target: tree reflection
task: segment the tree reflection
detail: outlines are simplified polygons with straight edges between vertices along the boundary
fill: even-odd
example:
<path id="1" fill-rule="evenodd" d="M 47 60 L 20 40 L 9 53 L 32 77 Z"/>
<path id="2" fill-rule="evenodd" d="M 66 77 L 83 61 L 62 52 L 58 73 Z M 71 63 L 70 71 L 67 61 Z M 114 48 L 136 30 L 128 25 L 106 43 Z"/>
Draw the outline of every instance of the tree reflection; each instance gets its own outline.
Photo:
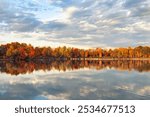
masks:
<path id="1" fill-rule="evenodd" d="M 31 73 L 34 71 L 42 70 L 45 71 L 50 71 L 56 69 L 54 70 L 63 71 L 70 70 L 68 71 L 79 69 L 86 68 L 99 70 L 107 68 L 113 69 L 112 68 L 119 70 L 126 70 L 130 71 L 131 70 L 135 70 L 141 72 L 149 72 L 150 70 L 150 60 L 114 60 L 115 61 L 110 60 L 98 61 L 83 60 L 77 61 L 78 60 L 70 61 L 72 60 L 66 61 L 57 61 L 41 60 L 38 60 L 34 61 L 27 61 L 29 62 L 21 61 L 16 62 L 12 61 L 0 61 L 0 71 L 3 73 L 5 73 L 13 75 L 17 75 L 22 74 Z"/>

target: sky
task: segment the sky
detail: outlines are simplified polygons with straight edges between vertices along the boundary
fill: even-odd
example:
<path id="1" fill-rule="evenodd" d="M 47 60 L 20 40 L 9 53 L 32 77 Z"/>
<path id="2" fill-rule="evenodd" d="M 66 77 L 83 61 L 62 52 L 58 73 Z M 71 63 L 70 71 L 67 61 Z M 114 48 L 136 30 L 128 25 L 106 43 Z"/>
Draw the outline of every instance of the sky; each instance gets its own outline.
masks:
<path id="1" fill-rule="evenodd" d="M 0 0 L 0 44 L 4 44 L 12 42 L 29 43 L 35 46 L 49 46 L 53 47 L 64 46 L 69 46 L 83 48 L 95 48 L 99 47 L 104 48 L 127 47 L 133 47 L 141 45 L 144 46 L 144 45 L 149 46 L 150 44 L 150 0 Z"/>

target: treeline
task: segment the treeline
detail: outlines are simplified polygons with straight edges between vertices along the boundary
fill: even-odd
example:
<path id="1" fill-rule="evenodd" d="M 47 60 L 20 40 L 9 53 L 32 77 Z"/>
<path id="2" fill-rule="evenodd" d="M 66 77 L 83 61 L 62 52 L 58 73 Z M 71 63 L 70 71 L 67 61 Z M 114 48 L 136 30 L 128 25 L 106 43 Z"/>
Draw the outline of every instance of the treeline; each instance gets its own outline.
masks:
<path id="1" fill-rule="evenodd" d="M 126 70 L 130 71 L 131 70 L 135 70 L 141 72 L 149 72 L 150 70 L 150 60 L 148 61 L 132 61 L 134 60 L 129 61 L 125 60 L 127 61 L 118 60 L 120 61 L 115 60 L 117 61 L 82 61 L 77 60 L 73 61 L 72 60 L 62 61 L 54 61 L 44 60 L 46 61 L 34 60 L 36 61 L 31 61 L 27 62 L 23 61 L 15 61 L 17 62 L 11 61 L 0 61 L 0 72 L 9 74 L 13 75 L 17 75 L 22 74 L 31 73 L 34 71 L 42 70 L 45 71 L 50 71 L 56 69 L 54 70 L 63 71 L 70 71 L 74 70 L 87 68 L 90 69 L 94 69 L 99 70 L 107 68 L 114 69 L 114 68 L 118 70 Z"/>
<path id="2" fill-rule="evenodd" d="M 67 47 L 59 47 L 55 48 L 47 47 L 34 47 L 31 45 L 30 44 L 28 45 L 24 43 L 13 42 L 5 45 L 1 45 L 0 48 L 0 59 L 5 59 L 24 60 L 41 58 L 61 59 L 82 58 L 150 58 L 150 47 L 148 46 L 139 46 L 134 48 L 128 47 L 129 48 L 124 48 L 108 49 L 110 50 L 98 48 L 94 49 L 82 49 Z"/>

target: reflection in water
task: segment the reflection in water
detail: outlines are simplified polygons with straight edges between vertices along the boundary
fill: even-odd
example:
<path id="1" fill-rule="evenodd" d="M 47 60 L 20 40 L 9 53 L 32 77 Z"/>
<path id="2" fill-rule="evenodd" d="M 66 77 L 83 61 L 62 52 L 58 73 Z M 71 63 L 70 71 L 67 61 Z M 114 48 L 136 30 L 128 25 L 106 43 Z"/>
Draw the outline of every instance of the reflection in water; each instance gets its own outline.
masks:
<path id="1" fill-rule="evenodd" d="M 3 72 L 8 73 L 6 74 L 16 75 L 28 73 L 32 73 L 33 71 L 42 70 L 46 70 L 50 71 L 54 69 L 60 71 L 72 70 L 84 68 L 93 68 L 97 70 L 100 70 L 106 68 L 106 67 L 113 68 L 120 70 L 129 70 L 129 71 L 133 69 L 137 71 L 142 72 L 144 71 L 149 72 L 150 70 L 150 61 L 146 60 L 140 61 L 142 60 L 136 61 L 127 60 L 125 61 L 118 60 L 112 61 L 113 60 L 97 61 L 47 61 L 39 60 L 37 61 L 33 61 L 27 62 L 23 61 L 15 62 L 11 61 L 13 62 L 0 61 L 0 71 Z"/>
<path id="2" fill-rule="evenodd" d="M 34 100 L 57 99 L 99 99 L 104 100 L 117 99 L 121 100 L 122 99 L 126 100 L 129 99 L 138 99 L 142 100 L 146 99 L 150 99 L 150 61 L 80 61 L 48 62 L 42 62 L 20 62 L 16 63 L 10 62 L 0 62 L 0 72 L 1 70 L 0 79 L 0 99 L 30 99 Z M 65 72 L 56 72 L 52 69 L 56 69 L 62 71 L 67 71 Z M 103 69 L 108 67 L 114 69 Z M 81 68 L 91 68 L 89 69 L 79 69 Z M 73 70 L 78 69 L 80 70 Z M 31 73 L 33 74 L 26 74 Z M 46 72 L 43 71 L 46 70 Z"/>

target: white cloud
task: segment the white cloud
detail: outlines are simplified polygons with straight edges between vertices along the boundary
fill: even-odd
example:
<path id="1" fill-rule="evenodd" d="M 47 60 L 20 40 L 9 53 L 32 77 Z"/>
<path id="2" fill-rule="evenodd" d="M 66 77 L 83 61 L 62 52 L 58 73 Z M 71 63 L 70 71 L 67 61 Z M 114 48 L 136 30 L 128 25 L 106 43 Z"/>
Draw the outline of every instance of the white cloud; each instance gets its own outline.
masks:
<path id="1" fill-rule="evenodd" d="M 78 0 L 73 1 L 69 0 L 65 1 L 61 0 L 56 1 L 54 0 L 43 0 L 42 2 L 39 0 L 27 0 L 20 4 L 21 1 L 17 0 L 11 1 L 6 1 L 2 0 L 4 1 L 0 1 L 0 27 L 1 35 L 6 34 L 4 38 L 0 41 L 6 42 L 10 42 L 10 38 L 14 38 L 11 40 L 17 41 L 22 37 L 27 37 L 20 39 L 21 42 L 26 42 L 30 40 L 36 40 L 36 42 L 43 39 L 44 43 L 43 44 L 54 41 L 53 43 L 56 43 L 62 45 L 69 44 L 70 46 L 75 45 L 73 46 L 96 47 L 118 47 L 121 42 L 122 46 L 133 46 L 133 43 L 125 43 L 128 42 L 133 42 L 137 43 L 143 41 L 150 43 L 149 37 L 150 35 L 149 30 L 150 32 L 150 11 L 149 13 L 150 6 L 150 2 L 147 0 L 142 1 L 136 0 L 137 1 L 123 0 L 110 0 L 109 2 L 106 0 L 82 0 L 84 1 Z M 10 32 L 16 33 L 17 36 L 10 37 Z M 120 41 L 120 39 L 128 40 L 126 41 Z M 34 32 L 40 33 L 35 35 Z M 8 9 L 4 9 L 4 5 L 6 8 Z M 118 41 L 119 43 L 114 43 Z"/>
<path id="2" fill-rule="evenodd" d="M 97 28 L 97 26 L 93 24 L 91 24 L 86 21 L 80 21 L 79 24 L 80 28 L 85 31 L 89 31 Z"/>
<path id="3" fill-rule="evenodd" d="M 73 14 L 74 13 L 80 9 L 76 8 L 78 7 L 73 6 L 69 7 L 63 10 L 63 12 L 66 17 L 67 18 L 71 18 Z"/>
<path id="4" fill-rule="evenodd" d="M 135 29 L 139 30 L 150 31 L 150 23 L 142 21 L 140 22 L 135 22 L 137 23 L 133 24 L 133 27 L 135 27 Z"/>

